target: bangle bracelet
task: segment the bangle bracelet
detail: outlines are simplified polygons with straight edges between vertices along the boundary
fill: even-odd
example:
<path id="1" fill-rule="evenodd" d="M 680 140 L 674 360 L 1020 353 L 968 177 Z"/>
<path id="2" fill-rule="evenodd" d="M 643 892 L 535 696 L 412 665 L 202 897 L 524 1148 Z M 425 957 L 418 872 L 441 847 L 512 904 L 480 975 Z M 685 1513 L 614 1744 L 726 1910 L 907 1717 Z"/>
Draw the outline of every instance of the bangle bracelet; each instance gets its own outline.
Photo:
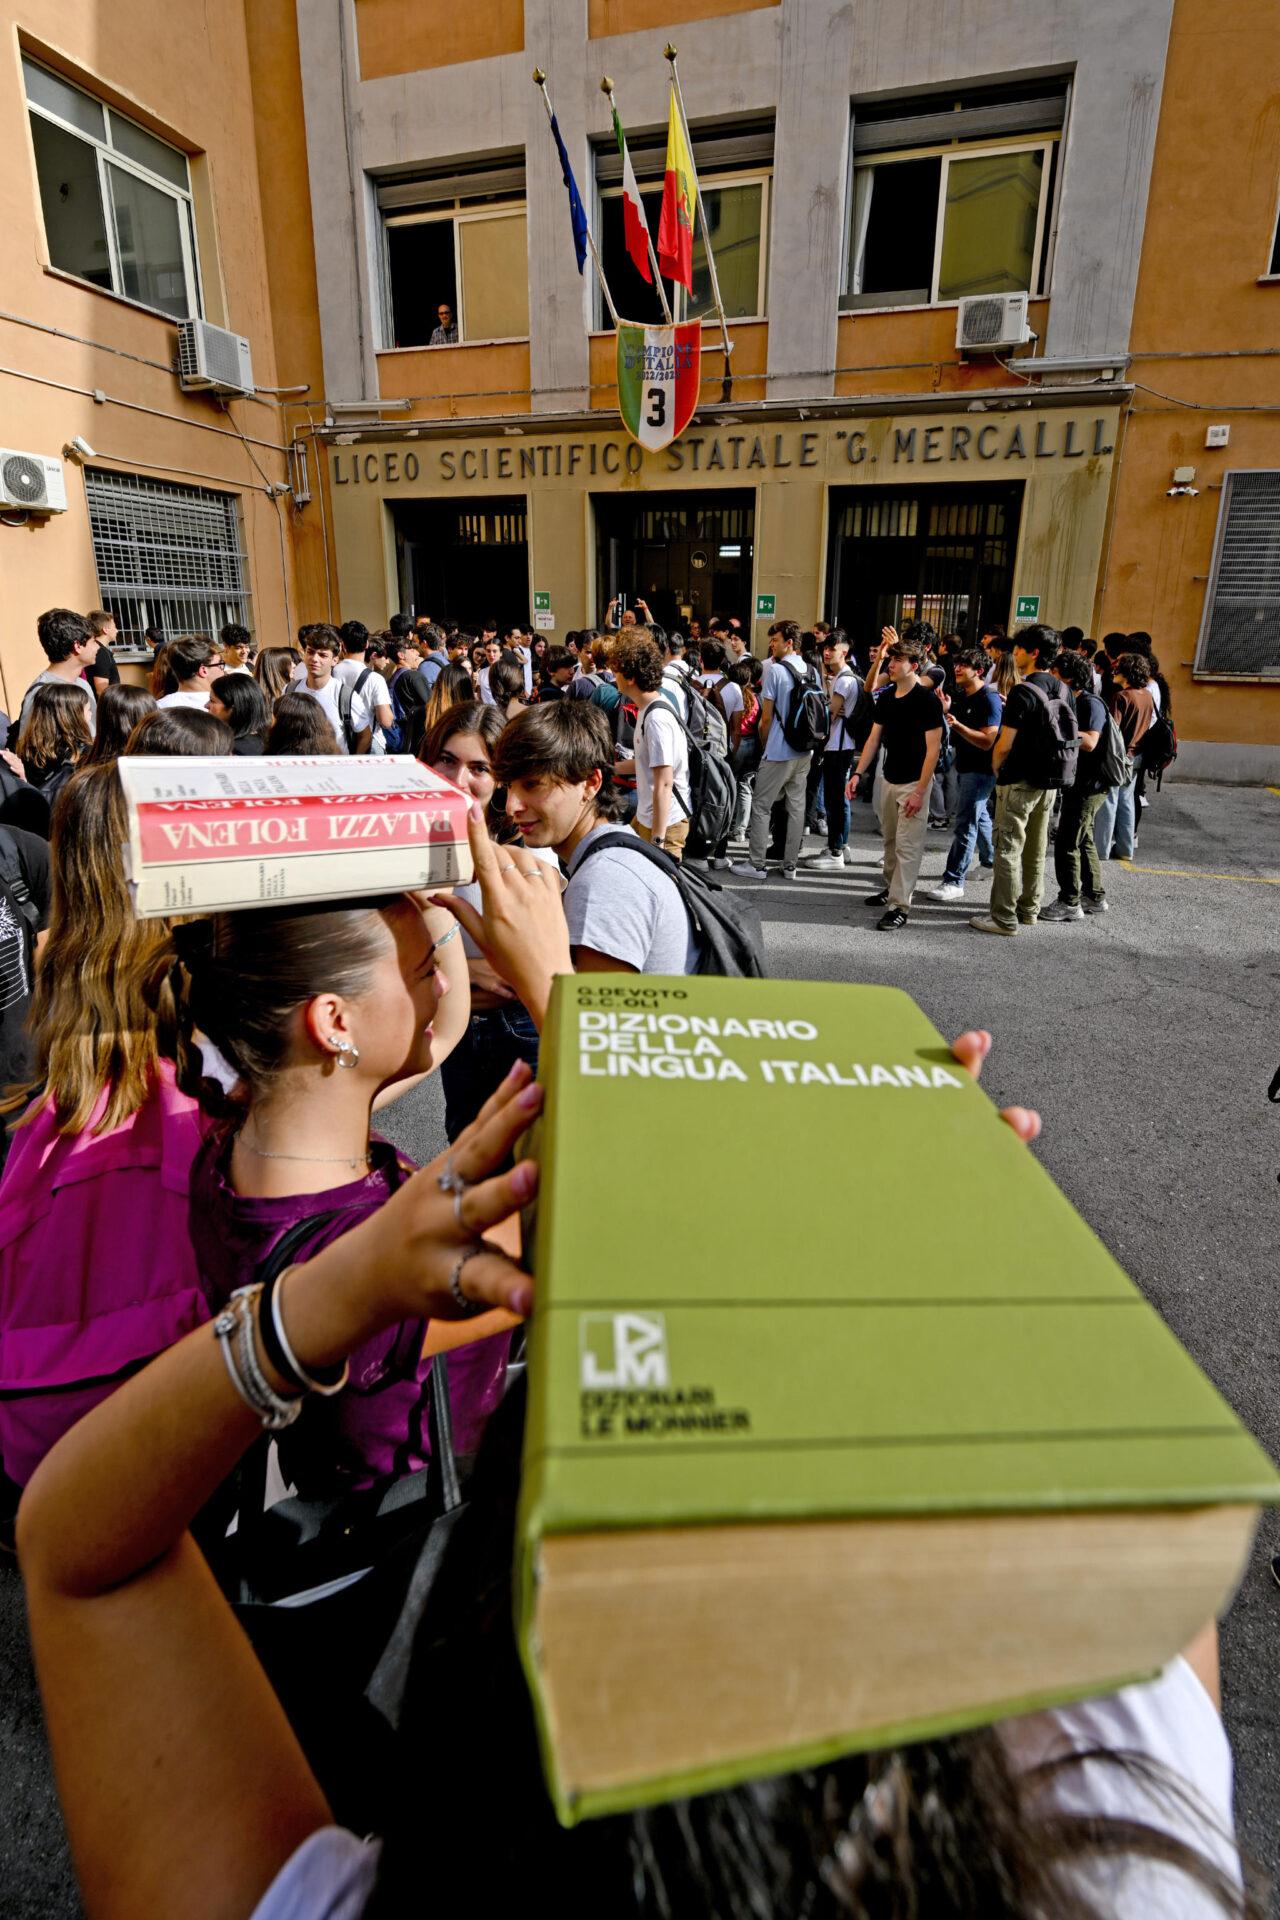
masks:
<path id="1" fill-rule="evenodd" d="M 251 1298 L 259 1289 L 237 1289 L 213 1323 L 214 1333 L 220 1344 L 230 1380 L 239 1396 L 267 1429 L 277 1431 L 293 1423 L 301 1412 L 302 1398 L 287 1399 L 275 1393 L 259 1366 L 253 1342 L 253 1317 Z"/>
<path id="2" fill-rule="evenodd" d="M 349 1376 L 348 1362 L 323 1368 L 307 1369 L 297 1358 L 289 1341 L 282 1317 L 280 1294 L 283 1280 L 295 1269 L 290 1267 L 271 1277 L 263 1287 L 259 1305 L 258 1326 L 264 1354 L 277 1373 L 299 1391 L 313 1391 L 325 1397 L 338 1393 L 347 1383 Z"/>
<path id="3" fill-rule="evenodd" d="M 456 919 L 448 930 L 434 942 L 434 950 L 437 954 L 442 947 L 459 934 L 460 930 L 460 924 Z"/>

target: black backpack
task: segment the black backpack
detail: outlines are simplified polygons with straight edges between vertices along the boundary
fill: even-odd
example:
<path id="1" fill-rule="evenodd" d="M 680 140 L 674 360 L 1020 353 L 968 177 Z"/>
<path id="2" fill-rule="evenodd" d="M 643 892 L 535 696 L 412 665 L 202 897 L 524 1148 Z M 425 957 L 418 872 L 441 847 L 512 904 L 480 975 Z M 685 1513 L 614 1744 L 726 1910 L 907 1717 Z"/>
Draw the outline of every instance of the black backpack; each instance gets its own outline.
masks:
<path id="1" fill-rule="evenodd" d="M 808 666 L 802 666 L 803 677 L 798 677 L 789 663 L 786 669 L 794 682 L 786 713 L 782 720 L 783 736 L 788 746 L 798 753 L 819 751 L 825 748 L 831 729 L 830 704 L 817 676 Z"/>
<path id="2" fill-rule="evenodd" d="M 764 978 L 762 924 L 757 910 L 742 895 L 725 889 L 700 872 L 687 867 L 629 830 L 621 829 L 592 840 L 574 870 L 575 876 L 588 859 L 604 848 L 618 848 L 636 854 L 656 866 L 676 884 L 693 930 L 699 956 L 692 971 L 701 975 Z"/>
<path id="3" fill-rule="evenodd" d="M 40 908 L 31 897 L 22 868 L 17 845 L 11 833 L 0 825 L 0 892 L 8 901 L 15 919 L 24 936 L 28 975 L 32 976 L 36 939 L 40 918 Z"/>
<path id="4" fill-rule="evenodd" d="M 728 762 L 707 751 L 672 707 L 670 713 L 684 733 L 688 748 L 689 772 L 689 792 L 674 791 L 689 820 L 689 832 L 686 850 L 693 857 L 705 857 L 713 852 L 729 832 L 737 799 L 737 782 Z M 646 707 L 640 714 L 636 727 L 637 741 L 643 733 L 645 716 L 653 709 Z"/>
<path id="5" fill-rule="evenodd" d="M 339 680 L 337 695 L 339 713 L 348 753 L 355 754 L 358 734 L 351 716 L 353 701 L 361 692 L 374 671 L 372 667 L 365 666 L 352 684 Z M 376 727 L 376 716 L 373 723 Z"/>
<path id="6" fill-rule="evenodd" d="M 1044 789 L 1068 787 L 1074 782 L 1079 756 L 1079 727 L 1073 702 L 1065 696 L 1051 695 L 1031 679 L 1020 683 L 1035 699 L 1038 711 L 1032 726 L 1027 729 L 1028 738 L 1024 752 L 1019 754 L 1020 779 L 1027 784 Z"/>
<path id="7" fill-rule="evenodd" d="M 1148 776 L 1155 778 L 1158 791 L 1161 785 L 1163 773 L 1176 759 L 1178 748 L 1176 729 L 1171 717 L 1161 708 L 1155 715 L 1151 725 L 1139 744 L 1139 758 Z"/>
<path id="8" fill-rule="evenodd" d="M 1104 793 L 1114 788 L 1125 785 L 1132 776 L 1133 768 L 1118 722 L 1113 714 L 1108 713 L 1106 724 L 1102 732 L 1092 780 L 1093 791 Z"/>

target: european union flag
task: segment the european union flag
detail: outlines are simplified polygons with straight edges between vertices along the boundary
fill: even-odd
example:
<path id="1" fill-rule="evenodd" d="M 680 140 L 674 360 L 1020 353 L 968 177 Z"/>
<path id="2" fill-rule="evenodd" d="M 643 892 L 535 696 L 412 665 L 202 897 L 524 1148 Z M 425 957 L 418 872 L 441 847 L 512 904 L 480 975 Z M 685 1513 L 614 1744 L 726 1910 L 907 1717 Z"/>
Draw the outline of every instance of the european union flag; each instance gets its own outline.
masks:
<path id="1" fill-rule="evenodd" d="M 551 128 L 559 155 L 564 182 L 569 196 L 574 243 L 579 274 L 583 273 L 587 251 L 587 218 L 554 111 L 551 117 Z"/>

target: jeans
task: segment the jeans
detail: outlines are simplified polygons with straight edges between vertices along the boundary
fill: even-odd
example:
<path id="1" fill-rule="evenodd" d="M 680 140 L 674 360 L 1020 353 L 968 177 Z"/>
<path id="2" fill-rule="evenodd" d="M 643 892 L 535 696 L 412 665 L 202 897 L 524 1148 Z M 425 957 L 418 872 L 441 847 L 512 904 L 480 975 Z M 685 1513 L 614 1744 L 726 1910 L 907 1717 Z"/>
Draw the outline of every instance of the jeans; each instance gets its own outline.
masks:
<path id="1" fill-rule="evenodd" d="M 1136 828 L 1135 789 L 1136 773 L 1127 783 L 1109 790 L 1103 797 L 1094 824 L 1095 842 L 1100 858 L 1131 858 L 1135 850 Z"/>
<path id="2" fill-rule="evenodd" d="M 811 755 L 802 754 L 792 758 L 762 761 L 757 772 L 749 841 L 751 864 L 758 868 L 764 867 L 772 808 L 777 800 L 785 799 L 787 827 L 783 866 L 794 866 L 797 862 L 803 837 L 805 797 Z"/>
<path id="3" fill-rule="evenodd" d="M 1105 897 L 1105 884 L 1094 838 L 1094 822 L 1105 796 L 1073 786 L 1063 792 L 1061 813 L 1054 846 L 1054 864 L 1060 899 L 1069 906 L 1080 904 L 1083 866 L 1084 892 L 1092 901 Z"/>
<path id="4" fill-rule="evenodd" d="M 476 1115 L 518 1059 L 525 1061 L 536 1071 L 538 1060 L 538 1029 L 522 1004 L 514 1002 L 507 1006 L 477 1009 L 472 1013 L 466 1032 L 439 1070 L 445 1098 L 445 1130 L 451 1144 Z"/>
<path id="5" fill-rule="evenodd" d="M 976 845 L 979 859 L 986 867 L 994 863 L 993 831 L 988 801 L 995 788 L 994 774 L 974 771 L 959 773 L 954 835 L 948 854 L 943 883 L 963 887 Z"/>
<path id="6" fill-rule="evenodd" d="M 738 782 L 738 795 L 730 833 L 731 840 L 745 838 L 751 816 L 755 778 L 761 756 L 761 748 L 757 737 L 753 735 L 740 740 L 732 756 L 732 769 Z"/>
<path id="7" fill-rule="evenodd" d="M 916 782 L 896 783 L 881 781 L 879 813 L 883 837 L 883 879 L 889 898 L 889 906 L 905 912 L 909 909 L 925 848 L 927 829 L 927 796 L 913 815 L 906 815 L 903 804 L 909 796 L 918 793 Z"/>
<path id="8" fill-rule="evenodd" d="M 845 788 L 854 756 L 852 748 L 839 750 L 828 749 L 821 757 L 828 848 L 831 853 L 840 853 L 848 843 L 852 822 L 852 805 L 845 795 Z"/>
<path id="9" fill-rule="evenodd" d="M 1042 897 L 1049 825 L 1058 790 L 1034 787 L 1019 781 L 996 788 L 995 860 L 989 917 L 1005 929 L 1013 929 L 1018 921 L 1031 924 L 1038 915 Z"/>

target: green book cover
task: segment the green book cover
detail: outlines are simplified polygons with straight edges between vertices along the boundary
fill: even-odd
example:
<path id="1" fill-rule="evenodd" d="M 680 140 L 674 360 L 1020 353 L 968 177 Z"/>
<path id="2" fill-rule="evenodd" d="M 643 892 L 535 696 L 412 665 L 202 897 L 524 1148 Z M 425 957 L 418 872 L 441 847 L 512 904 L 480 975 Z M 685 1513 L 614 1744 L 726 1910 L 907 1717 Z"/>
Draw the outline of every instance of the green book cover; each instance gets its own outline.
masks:
<path id="1" fill-rule="evenodd" d="M 535 1702 L 539 1691 L 534 1609 L 540 1540 L 555 1535 L 775 1521 L 1248 1504 L 1280 1499 L 1280 1481 L 1266 1456 L 907 994 L 893 989 L 771 981 L 583 975 L 558 980 L 542 1044 L 541 1184 L 531 1251 L 539 1298 L 529 1344 L 530 1395 L 521 1509 L 519 1626 Z M 562 1818 L 605 1808 L 562 1796 Z M 664 1787 L 711 1785 L 715 1769 Z"/>

